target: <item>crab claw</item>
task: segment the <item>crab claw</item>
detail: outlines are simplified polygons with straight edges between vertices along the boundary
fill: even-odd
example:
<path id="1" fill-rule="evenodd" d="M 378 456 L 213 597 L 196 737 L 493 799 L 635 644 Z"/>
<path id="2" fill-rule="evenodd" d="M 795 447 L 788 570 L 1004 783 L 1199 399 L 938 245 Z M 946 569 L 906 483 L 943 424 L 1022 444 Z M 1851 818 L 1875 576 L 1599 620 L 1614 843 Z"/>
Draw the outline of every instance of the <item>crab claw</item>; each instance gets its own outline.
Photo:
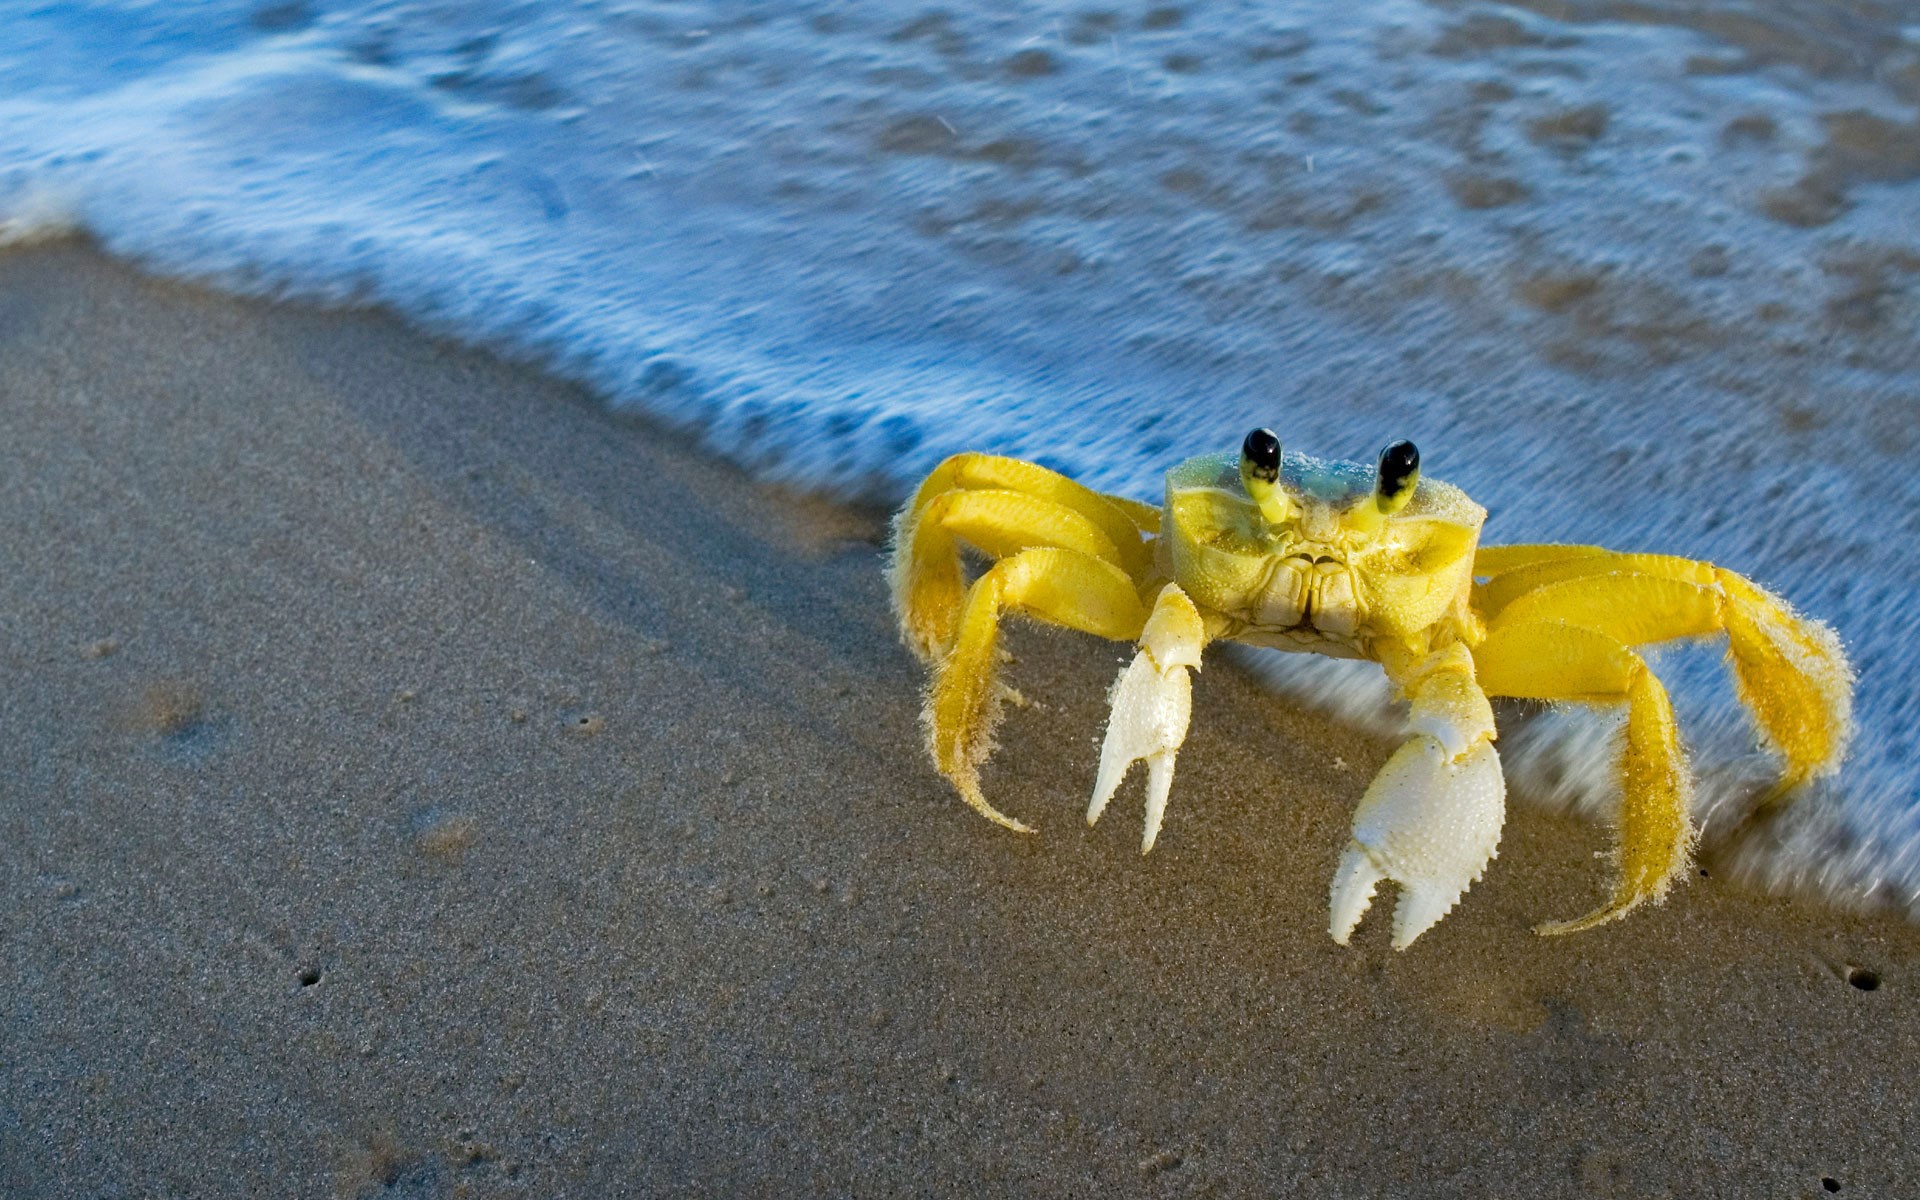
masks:
<path id="1" fill-rule="evenodd" d="M 1145 761 L 1149 767 L 1142 852 L 1151 850 L 1163 821 L 1178 750 L 1186 734 L 1191 711 L 1190 684 L 1186 668 L 1159 669 L 1144 649 L 1121 674 L 1112 692 L 1112 707 L 1094 792 L 1087 811 L 1087 823 L 1092 826 L 1104 811 L 1135 761 Z"/>
<path id="2" fill-rule="evenodd" d="M 1110 694 L 1111 709 L 1097 779 L 1086 817 L 1089 826 L 1098 821 L 1134 762 L 1145 761 L 1149 767 L 1142 854 L 1152 849 L 1162 824 L 1170 790 L 1177 753 L 1186 736 L 1191 710 L 1190 668 L 1198 668 L 1205 639 L 1204 626 L 1194 605 L 1176 585 L 1169 585 L 1163 589 L 1140 638 L 1140 650 L 1118 678 Z"/>
<path id="3" fill-rule="evenodd" d="M 1392 945 L 1401 951 L 1446 915 L 1495 855 L 1504 816 L 1504 782 L 1497 754 L 1489 741 L 1479 741 L 1456 758 L 1433 734 L 1420 734 L 1401 746 L 1382 768 L 1355 813 L 1350 844 L 1340 860 L 1332 881 L 1329 930 L 1336 943 L 1345 945 L 1369 907 L 1378 882 L 1388 878 L 1401 886 L 1394 917 Z"/>

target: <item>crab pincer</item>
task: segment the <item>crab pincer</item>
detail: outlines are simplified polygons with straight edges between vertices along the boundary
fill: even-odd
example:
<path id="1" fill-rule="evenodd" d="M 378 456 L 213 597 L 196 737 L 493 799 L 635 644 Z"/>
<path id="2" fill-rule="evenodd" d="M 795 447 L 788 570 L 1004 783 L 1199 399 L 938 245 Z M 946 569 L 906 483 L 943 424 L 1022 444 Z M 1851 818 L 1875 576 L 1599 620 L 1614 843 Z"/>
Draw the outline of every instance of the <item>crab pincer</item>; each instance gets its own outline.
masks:
<path id="1" fill-rule="evenodd" d="M 1497 755 L 1491 745 L 1480 745 L 1456 762 L 1434 738 L 1422 736 L 1402 746 L 1381 771 L 1355 813 L 1351 842 L 1342 856 L 1331 886 L 1329 933 L 1344 946 L 1370 906 L 1377 884 L 1388 878 L 1401 886 L 1393 920 L 1392 947 L 1401 951 L 1445 916 L 1495 857 L 1504 813 L 1504 787 Z"/>
<path id="2" fill-rule="evenodd" d="M 1111 709 L 1094 792 L 1085 816 L 1089 826 L 1097 822 L 1135 761 L 1146 761 L 1149 773 L 1141 853 L 1151 851 L 1161 826 L 1171 786 L 1176 756 L 1187 732 L 1191 710 L 1189 669 L 1199 669 L 1206 638 L 1204 623 L 1197 609 L 1177 584 L 1168 584 L 1161 592 L 1139 640 L 1139 651 L 1117 680 L 1110 694 Z"/>
<path id="3" fill-rule="evenodd" d="M 1404 949 L 1447 914 L 1495 856 L 1505 814 L 1503 773 L 1493 743 L 1495 728 L 1491 706 L 1474 679 L 1472 658 L 1458 644 L 1417 661 L 1402 653 L 1383 654 L 1386 665 L 1412 698 L 1408 737 L 1378 773 L 1354 814 L 1351 840 L 1336 869 L 1331 887 L 1329 932 L 1344 946 L 1368 909 L 1378 883 L 1389 878 L 1401 887 L 1393 924 L 1393 948 Z"/>

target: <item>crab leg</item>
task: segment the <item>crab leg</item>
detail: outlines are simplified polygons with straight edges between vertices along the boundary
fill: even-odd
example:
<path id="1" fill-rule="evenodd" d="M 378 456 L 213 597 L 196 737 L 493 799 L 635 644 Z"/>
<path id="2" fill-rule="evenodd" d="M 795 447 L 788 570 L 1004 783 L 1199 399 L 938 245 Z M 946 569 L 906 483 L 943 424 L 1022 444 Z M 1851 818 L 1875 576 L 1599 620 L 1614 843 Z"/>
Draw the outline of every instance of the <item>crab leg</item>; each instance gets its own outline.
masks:
<path id="1" fill-rule="evenodd" d="M 1667 556 L 1615 554 L 1586 547 L 1510 547 L 1480 553 L 1475 569 L 1493 576 L 1475 590 L 1475 605 L 1493 629 L 1538 622 L 1560 622 L 1600 632 L 1627 646 L 1726 631 L 1731 665 L 1744 703 L 1752 711 L 1763 738 L 1785 760 L 1782 779 L 1762 804 L 1775 803 L 1800 784 L 1838 768 L 1850 730 L 1851 668 L 1835 634 L 1825 624 L 1799 616 L 1781 599 L 1740 575 L 1707 563 Z M 1516 562 L 1510 567 L 1488 555 L 1505 553 Z"/>
<path id="2" fill-rule="evenodd" d="M 1141 538 L 1157 529 L 1157 511 L 1135 502 L 1102 495 L 1048 469 L 1014 459 L 981 454 L 958 454 L 944 461 L 927 478 L 895 520 L 889 573 L 895 610 L 905 640 L 923 662 L 936 663 L 953 645 L 966 592 L 960 553 L 962 542 L 999 559 L 1033 547 L 1072 549 L 1116 565 L 1137 581 L 1151 570 L 1151 553 Z"/>
<path id="3" fill-rule="evenodd" d="M 1562 623 L 1502 623 L 1475 651 L 1483 683 L 1490 694 L 1547 700 L 1626 701 L 1628 713 L 1619 769 L 1623 791 L 1618 829 L 1617 875 L 1611 900 L 1581 918 L 1537 926 L 1536 932 L 1549 935 L 1576 932 L 1615 920 L 1648 900 L 1658 901 L 1686 868 L 1695 836 L 1689 812 L 1689 781 L 1671 707 L 1663 687 L 1641 659 L 1622 642 L 1599 631 Z"/>
<path id="4" fill-rule="evenodd" d="M 1129 576 L 1117 566 L 1081 551 L 1049 547 L 1024 550 L 995 564 L 969 588 L 952 650 L 939 662 L 923 714 L 929 750 L 937 766 L 971 807 L 992 821 L 1019 832 L 1032 832 L 1032 828 L 999 812 L 983 798 L 978 771 L 993 749 L 992 732 L 998 718 L 1003 689 L 996 678 L 1000 656 L 999 625 L 1002 612 L 1018 611 L 1048 622 L 1115 640 L 1131 641 L 1140 636 L 1148 615 Z"/>
<path id="5" fill-rule="evenodd" d="M 1207 637 L 1203 618 L 1189 597 L 1174 583 L 1162 588 L 1139 640 L 1139 650 L 1129 666 L 1122 670 L 1111 692 L 1111 710 L 1097 779 L 1085 819 L 1090 826 L 1097 822 L 1135 761 L 1146 761 L 1148 768 L 1146 811 L 1141 853 L 1151 851 L 1163 821 L 1177 754 L 1187 732 L 1191 709 L 1189 669 L 1199 669 Z"/>
<path id="6" fill-rule="evenodd" d="M 1492 743 L 1495 733 L 1490 705 L 1474 674 L 1474 661 L 1463 646 L 1456 644 L 1416 660 L 1409 654 L 1383 654 L 1384 664 L 1412 701 L 1408 740 L 1387 760 L 1355 812 L 1350 843 L 1337 866 L 1330 892 L 1330 934 L 1344 946 L 1370 906 L 1377 885 L 1388 878 L 1401 886 L 1394 915 L 1392 945 L 1401 951 L 1448 913 L 1495 855 L 1504 817 L 1504 778 Z"/>
<path id="7" fill-rule="evenodd" d="M 1481 545 L 1476 548 L 1473 571 L 1476 578 L 1485 578 L 1551 562 L 1619 557 L 1619 553 L 1602 547 L 1571 544 L 1545 543 L 1495 546 Z"/>

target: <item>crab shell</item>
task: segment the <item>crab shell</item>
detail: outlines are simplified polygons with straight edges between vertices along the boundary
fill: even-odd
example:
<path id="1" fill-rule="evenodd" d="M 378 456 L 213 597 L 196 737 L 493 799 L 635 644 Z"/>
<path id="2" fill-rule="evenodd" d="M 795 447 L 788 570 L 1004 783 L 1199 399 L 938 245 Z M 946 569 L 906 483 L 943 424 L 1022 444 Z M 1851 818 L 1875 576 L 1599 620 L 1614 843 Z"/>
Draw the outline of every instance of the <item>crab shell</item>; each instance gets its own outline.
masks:
<path id="1" fill-rule="evenodd" d="M 1486 511 L 1455 486 L 1423 476 L 1403 509 L 1382 515 L 1374 504 L 1375 470 L 1360 463 L 1321 460 L 1288 452 L 1277 482 L 1289 500 L 1280 523 L 1271 522 L 1243 485 L 1237 456 L 1213 455 L 1188 459 L 1166 475 L 1167 535 L 1158 542 L 1169 575 L 1197 603 L 1230 619 L 1226 637 L 1282 650 L 1371 659 L 1375 640 L 1458 640 L 1472 635 L 1469 603 L 1474 553 Z"/>

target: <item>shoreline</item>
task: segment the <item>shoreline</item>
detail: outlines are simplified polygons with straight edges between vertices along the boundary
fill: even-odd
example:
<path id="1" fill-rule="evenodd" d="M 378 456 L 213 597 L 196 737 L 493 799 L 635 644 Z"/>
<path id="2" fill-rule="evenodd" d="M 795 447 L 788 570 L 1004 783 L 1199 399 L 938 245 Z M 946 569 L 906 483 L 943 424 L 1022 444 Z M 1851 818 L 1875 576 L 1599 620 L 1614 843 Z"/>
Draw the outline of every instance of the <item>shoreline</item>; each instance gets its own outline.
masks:
<path id="1" fill-rule="evenodd" d="M 896 641 L 879 568 L 882 515 L 764 486 L 641 421 L 608 415 L 571 384 L 415 333 L 390 316 L 237 300 L 143 276 L 76 241 L 0 251 L 0 669 L 9 678 L 0 777 L 0 1191 L 19 1197 L 116 1194 L 427 1196 L 821 1193 L 1791 1196 L 1893 1196 L 1920 1171 L 1912 1085 L 1920 1060 L 1920 929 L 1696 878 L 1663 905 L 1591 934 L 1540 940 L 1531 924 L 1583 911 L 1604 892 L 1604 830 L 1517 801 L 1489 876 L 1407 954 L 1390 952 L 1382 907 L 1344 950 L 1326 938 L 1326 888 L 1352 808 L 1392 743 L 1286 705 L 1221 657 L 1196 679 L 1193 729 L 1158 849 L 1139 856 L 1137 780 L 1095 830 L 1081 825 L 1118 646 L 1017 629 L 1010 678 L 1034 703 L 1008 714 L 986 784 L 996 804 L 1042 830 L 1018 839 L 971 815 L 924 760 L 917 720 L 921 672 Z"/>

